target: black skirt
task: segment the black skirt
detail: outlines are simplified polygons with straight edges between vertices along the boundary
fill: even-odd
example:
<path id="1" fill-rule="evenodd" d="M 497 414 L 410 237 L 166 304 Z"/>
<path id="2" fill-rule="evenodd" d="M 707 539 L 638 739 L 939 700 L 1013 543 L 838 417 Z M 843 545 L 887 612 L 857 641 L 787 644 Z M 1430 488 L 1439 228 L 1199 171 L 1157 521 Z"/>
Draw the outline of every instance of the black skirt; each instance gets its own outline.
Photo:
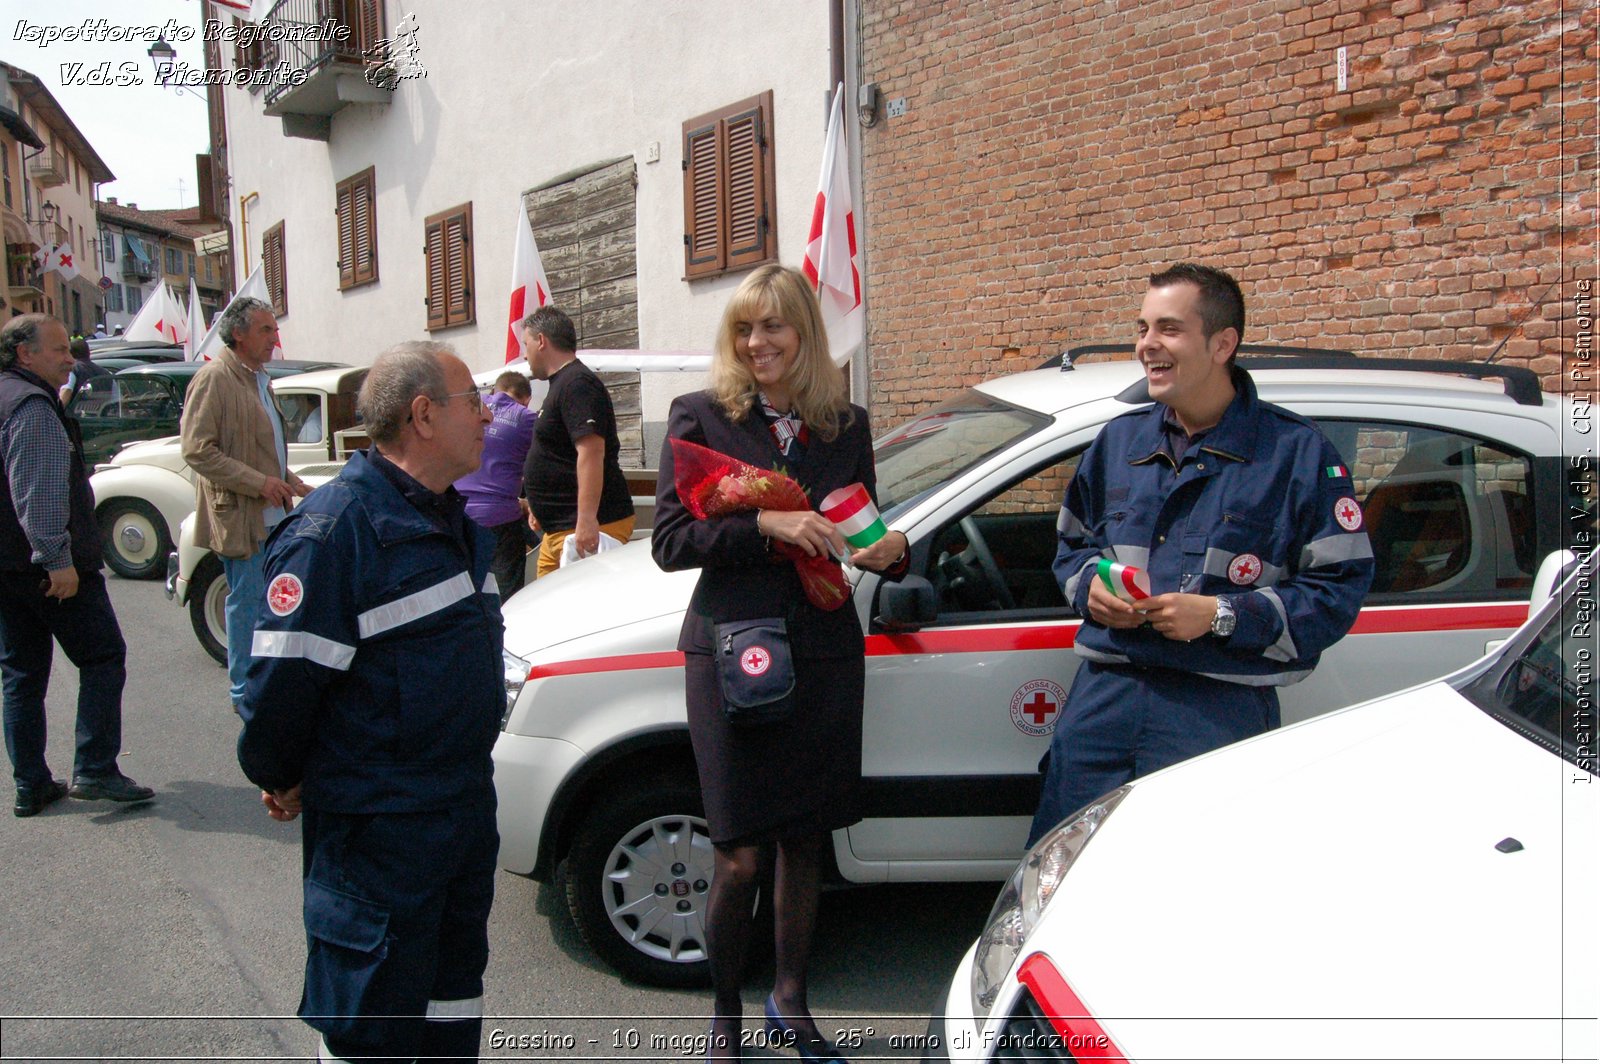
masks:
<path id="1" fill-rule="evenodd" d="M 688 719 L 711 840 L 720 845 L 753 844 L 850 826 L 861 818 L 858 810 L 861 773 L 864 657 L 796 659 L 796 710 L 788 720 L 765 725 L 730 725 L 725 718 L 711 654 L 685 654 Z"/>

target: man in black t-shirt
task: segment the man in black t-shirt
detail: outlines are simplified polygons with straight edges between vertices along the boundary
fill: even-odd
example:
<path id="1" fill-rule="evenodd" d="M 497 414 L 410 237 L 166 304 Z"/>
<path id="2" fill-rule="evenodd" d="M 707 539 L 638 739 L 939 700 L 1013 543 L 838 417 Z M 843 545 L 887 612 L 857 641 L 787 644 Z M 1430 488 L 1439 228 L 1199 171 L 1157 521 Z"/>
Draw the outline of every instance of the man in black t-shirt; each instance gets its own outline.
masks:
<path id="1" fill-rule="evenodd" d="M 565 539 L 573 535 L 581 557 L 597 553 L 601 531 L 626 543 L 634 527 L 633 503 L 618 460 L 619 446 L 613 405 L 605 386 L 593 372 L 576 359 L 576 329 L 567 314 L 552 306 L 544 306 L 529 314 L 519 325 L 521 342 L 532 376 L 549 382 L 549 390 L 540 411 L 523 473 L 524 493 L 531 510 L 530 527 L 544 532 L 535 578 L 558 568 Z"/>

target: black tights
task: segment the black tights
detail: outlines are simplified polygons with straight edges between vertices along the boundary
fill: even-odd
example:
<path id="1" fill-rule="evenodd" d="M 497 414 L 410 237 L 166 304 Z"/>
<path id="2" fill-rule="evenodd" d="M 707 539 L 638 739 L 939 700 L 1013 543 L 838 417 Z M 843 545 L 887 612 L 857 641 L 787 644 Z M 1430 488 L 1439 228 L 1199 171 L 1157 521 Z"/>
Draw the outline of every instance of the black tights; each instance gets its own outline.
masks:
<path id="1" fill-rule="evenodd" d="M 817 834 L 781 839 L 777 844 L 772 904 L 775 920 L 775 981 L 773 997 L 778 1011 L 803 1040 L 814 1041 L 820 1037 L 807 1005 L 807 968 L 818 909 L 822 846 L 828 834 Z M 715 869 L 707 907 L 707 939 L 715 996 L 714 1035 L 728 1039 L 727 1046 L 736 1048 L 742 1024 L 741 986 L 760 871 L 760 846 L 716 846 Z"/>

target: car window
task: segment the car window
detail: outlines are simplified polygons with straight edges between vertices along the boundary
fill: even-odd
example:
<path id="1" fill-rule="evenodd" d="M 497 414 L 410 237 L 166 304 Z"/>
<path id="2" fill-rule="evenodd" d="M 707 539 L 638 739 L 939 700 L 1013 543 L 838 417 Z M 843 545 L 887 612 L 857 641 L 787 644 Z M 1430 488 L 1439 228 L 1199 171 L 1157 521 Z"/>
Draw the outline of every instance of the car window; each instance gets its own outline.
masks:
<path id="1" fill-rule="evenodd" d="M 904 508 L 1014 442 L 1048 424 L 1050 418 L 1007 405 L 978 391 L 967 391 L 903 425 L 874 443 L 879 511 L 890 521 Z"/>
<path id="2" fill-rule="evenodd" d="M 1433 428 L 1398 423 L 1328 420 L 1318 422 L 1348 465 L 1374 551 L 1376 571 L 1369 601 L 1382 602 L 1525 598 L 1531 588 L 1537 547 L 1534 526 L 1533 464 L 1528 456 L 1512 453 L 1477 438 Z"/>
<path id="3" fill-rule="evenodd" d="M 171 390 L 164 382 L 137 377 L 96 377 L 87 382 L 76 398 L 73 408 L 73 414 L 81 419 L 169 420 L 180 417 L 181 409 Z"/>
<path id="4" fill-rule="evenodd" d="M 1516 653 L 1508 656 L 1461 688 L 1463 696 L 1532 741 L 1588 771 L 1593 771 L 1593 749 L 1590 730 L 1582 727 L 1582 706 L 1593 704 L 1595 643 L 1592 612 L 1582 613 L 1570 608 L 1554 610 L 1544 627 Z"/>
<path id="5" fill-rule="evenodd" d="M 1057 523 L 1065 491 L 1083 453 L 1081 449 L 1011 483 L 973 509 L 946 523 L 933 537 L 924 574 L 939 593 L 939 623 L 969 623 L 1067 614 L 1067 607 L 1052 570 L 1058 542 Z"/>
<path id="6" fill-rule="evenodd" d="M 274 397 L 284 419 L 285 438 L 290 441 L 302 443 L 317 443 L 323 440 L 323 422 L 320 396 L 315 394 L 277 392 Z"/>

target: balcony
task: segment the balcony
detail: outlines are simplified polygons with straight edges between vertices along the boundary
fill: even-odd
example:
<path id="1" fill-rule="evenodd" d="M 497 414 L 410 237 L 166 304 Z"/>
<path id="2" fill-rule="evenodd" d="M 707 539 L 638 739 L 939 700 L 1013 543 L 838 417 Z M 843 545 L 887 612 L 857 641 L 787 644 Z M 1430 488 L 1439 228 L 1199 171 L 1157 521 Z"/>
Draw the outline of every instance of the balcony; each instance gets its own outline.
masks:
<path id="1" fill-rule="evenodd" d="M 129 254 L 124 254 L 121 261 L 121 271 L 124 278 L 130 278 L 145 281 L 153 280 L 158 274 L 157 267 L 152 261 Z"/>
<path id="2" fill-rule="evenodd" d="M 282 118 L 284 135 L 326 141 L 330 136 L 332 115 L 352 104 L 389 104 L 393 99 L 393 87 L 376 86 L 367 75 L 378 64 L 367 57 L 380 55 L 386 47 L 381 0 L 277 0 L 262 23 L 283 26 L 316 39 L 267 41 L 255 58 L 262 69 L 304 73 L 305 79 L 299 84 L 275 74 L 264 90 L 265 114 Z M 329 28 L 349 31 L 340 39 L 324 39 Z"/>
<path id="3" fill-rule="evenodd" d="M 28 168 L 28 175 L 41 186 L 47 188 L 66 184 L 70 179 L 70 172 L 67 158 L 64 153 L 50 149 L 30 161 Z"/>

